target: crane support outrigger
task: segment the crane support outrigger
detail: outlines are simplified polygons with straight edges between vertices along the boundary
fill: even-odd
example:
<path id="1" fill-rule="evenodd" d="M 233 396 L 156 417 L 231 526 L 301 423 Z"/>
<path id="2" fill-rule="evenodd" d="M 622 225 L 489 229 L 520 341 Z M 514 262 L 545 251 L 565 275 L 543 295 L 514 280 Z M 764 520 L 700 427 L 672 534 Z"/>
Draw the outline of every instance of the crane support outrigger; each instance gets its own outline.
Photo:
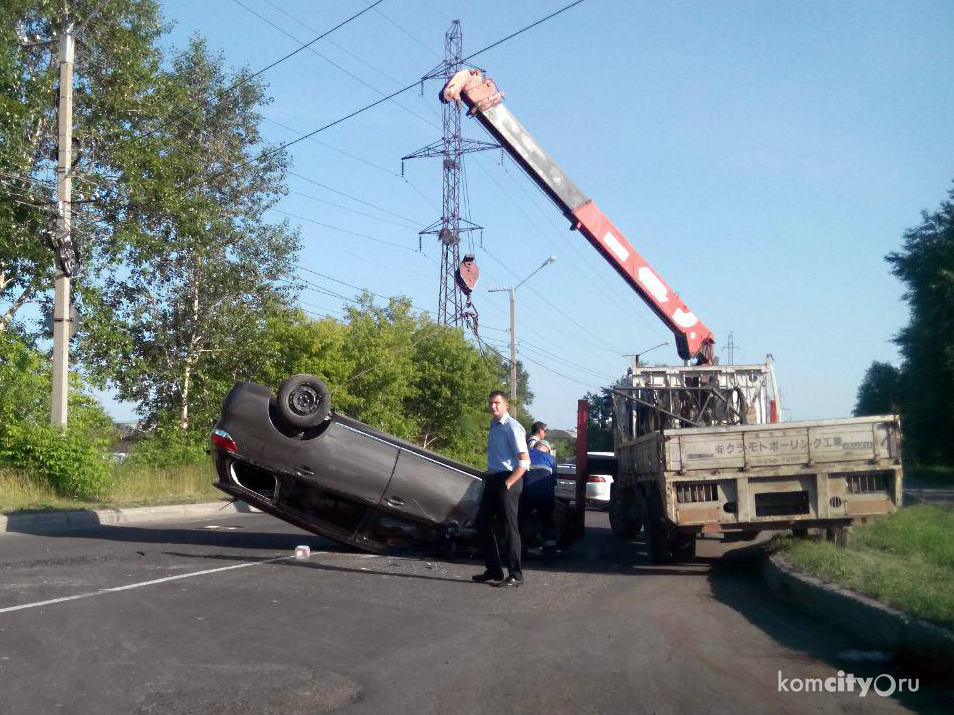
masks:
<path id="1" fill-rule="evenodd" d="M 469 111 L 502 146 L 561 210 L 574 229 L 579 230 L 673 332 L 679 356 L 684 360 L 696 360 L 698 364 L 713 364 L 714 338 L 711 332 L 639 253 L 594 202 L 585 195 L 539 145 L 502 102 L 503 96 L 493 81 L 478 70 L 461 70 L 445 85 L 440 94 L 441 101 L 463 103 L 469 107 Z"/>

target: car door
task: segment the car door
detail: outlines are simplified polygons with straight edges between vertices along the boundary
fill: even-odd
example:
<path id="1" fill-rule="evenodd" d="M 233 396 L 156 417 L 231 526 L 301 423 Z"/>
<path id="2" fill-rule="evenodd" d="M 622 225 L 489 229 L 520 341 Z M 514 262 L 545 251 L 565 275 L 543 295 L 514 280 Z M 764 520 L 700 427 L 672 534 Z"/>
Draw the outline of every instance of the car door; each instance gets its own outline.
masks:
<path id="1" fill-rule="evenodd" d="M 385 490 L 380 506 L 381 511 L 435 525 L 451 525 L 464 526 L 475 518 L 483 483 L 476 470 L 468 470 L 462 464 L 458 467 L 410 450 L 401 449 L 393 475 Z"/>

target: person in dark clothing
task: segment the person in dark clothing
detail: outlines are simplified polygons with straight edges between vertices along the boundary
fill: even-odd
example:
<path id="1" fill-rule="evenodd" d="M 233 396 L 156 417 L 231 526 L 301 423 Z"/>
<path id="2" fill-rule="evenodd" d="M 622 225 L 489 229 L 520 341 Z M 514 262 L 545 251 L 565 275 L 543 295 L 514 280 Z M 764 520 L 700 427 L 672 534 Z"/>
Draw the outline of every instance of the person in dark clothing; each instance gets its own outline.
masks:
<path id="1" fill-rule="evenodd" d="M 530 463 L 524 427 L 508 414 L 508 401 L 503 391 L 493 391 L 489 397 L 489 410 L 493 416 L 488 435 L 487 458 L 487 472 L 484 478 L 484 487 L 476 519 L 476 525 L 485 556 L 485 571 L 471 578 L 478 583 L 490 583 L 497 586 L 520 586 L 523 582 L 521 563 L 521 545 L 518 521 L 518 512 L 523 476 Z M 493 520 L 499 513 L 504 515 L 506 529 L 508 577 L 504 578 L 501 557 L 493 527 Z"/>
<path id="2" fill-rule="evenodd" d="M 543 557 L 545 565 L 551 565 L 556 552 L 556 537 L 553 516 L 555 494 L 556 468 L 555 458 L 546 442 L 538 439 L 530 451 L 530 467 L 524 477 L 519 509 L 519 521 L 522 521 L 536 513 L 539 517 L 543 544 Z"/>

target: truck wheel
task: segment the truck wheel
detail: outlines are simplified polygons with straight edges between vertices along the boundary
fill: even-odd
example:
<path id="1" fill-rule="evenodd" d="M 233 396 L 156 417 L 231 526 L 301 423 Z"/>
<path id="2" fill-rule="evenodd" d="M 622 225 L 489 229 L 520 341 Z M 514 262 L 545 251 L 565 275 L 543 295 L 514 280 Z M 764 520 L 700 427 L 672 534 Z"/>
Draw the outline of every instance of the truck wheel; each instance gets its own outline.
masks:
<path id="1" fill-rule="evenodd" d="M 676 533 L 671 540 L 671 547 L 673 560 L 681 562 L 694 560 L 696 554 L 696 544 L 697 542 L 695 534 L 690 534 Z"/>
<path id="2" fill-rule="evenodd" d="M 609 511 L 609 519 L 612 531 L 618 536 L 629 539 L 635 537 L 639 532 L 642 526 L 641 522 L 636 516 L 634 505 L 631 499 L 624 499 L 614 483 L 611 488 Z"/>
<path id="3" fill-rule="evenodd" d="M 654 503 L 658 500 L 651 495 L 648 499 L 644 499 L 643 532 L 648 554 L 651 562 L 655 564 L 671 563 L 673 558 L 671 535 L 668 527 L 663 520 L 660 507 Z"/>
<path id="4" fill-rule="evenodd" d="M 329 415 L 331 406 L 331 398 L 329 388 L 319 379 L 309 374 L 298 374 L 290 377 L 284 381 L 280 387 L 276 401 L 279 414 L 282 420 L 291 426 L 301 428 L 310 428 L 319 426 Z"/>

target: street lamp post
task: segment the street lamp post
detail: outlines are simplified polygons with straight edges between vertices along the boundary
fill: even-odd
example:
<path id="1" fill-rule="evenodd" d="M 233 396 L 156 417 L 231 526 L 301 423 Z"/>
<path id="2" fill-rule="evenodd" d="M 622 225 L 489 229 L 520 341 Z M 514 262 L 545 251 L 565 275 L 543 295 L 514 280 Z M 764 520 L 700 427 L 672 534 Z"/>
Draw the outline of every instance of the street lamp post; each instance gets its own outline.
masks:
<path id="1" fill-rule="evenodd" d="M 545 267 L 551 264 L 556 260 L 556 256 L 551 256 L 521 281 L 514 286 L 507 288 L 490 289 L 488 292 L 508 292 L 510 301 L 510 397 L 511 401 L 515 401 L 517 394 L 516 340 L 515 339 L 515 290 L 525 283 L 534 275 Z"/>

